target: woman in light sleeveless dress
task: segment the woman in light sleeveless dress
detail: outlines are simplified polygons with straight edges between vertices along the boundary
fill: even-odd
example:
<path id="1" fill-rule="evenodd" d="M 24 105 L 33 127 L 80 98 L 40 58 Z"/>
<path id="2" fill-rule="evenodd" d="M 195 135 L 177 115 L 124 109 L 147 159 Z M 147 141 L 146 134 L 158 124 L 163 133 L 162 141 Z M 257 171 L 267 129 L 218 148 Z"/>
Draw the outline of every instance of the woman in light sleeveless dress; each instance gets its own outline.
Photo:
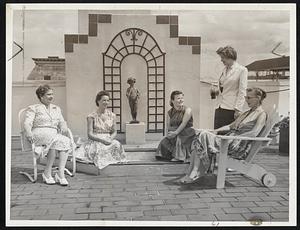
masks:
<path id="1" fill-rule="evenodd" d="M 124 149 L 120 142 L 115 139 L 117 134 L 116 123 L 116 115 L 107 109 L 109 102 L 109 95 L 106 91 L 102 91 L 97 94 L 95 101 L 98 109 L 87 116 L 88 130 L 88 138 L 87 142 L 83 143 L 76 151 L 76 158 L 81 161 L 93 163 L 100 169 L 102 169 L 111 164 L 126 162 L 126 158 Z"/>

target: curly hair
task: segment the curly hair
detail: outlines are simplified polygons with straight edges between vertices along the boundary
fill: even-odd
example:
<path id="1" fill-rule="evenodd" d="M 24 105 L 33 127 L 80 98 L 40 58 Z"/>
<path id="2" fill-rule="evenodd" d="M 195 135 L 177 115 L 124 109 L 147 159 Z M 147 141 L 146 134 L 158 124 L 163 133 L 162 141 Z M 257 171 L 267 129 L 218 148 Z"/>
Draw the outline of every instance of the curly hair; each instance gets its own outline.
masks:
<path id="1" fill-rule="evenodd" d="M 262 89 L 257 87 L 253 87 L 251 88 L 247 88 L 247 92 L 255 92 L 256 96 L 258 96 L 260 99 L 260 103 L 265 99 L 267 95 L 265 91 Z"/>
<path id="2" fill-rule="evenodd" d="M 184 95 L 182 91 L 174 90 L 176 91 L 172 91 L 170 98 L 170 103 L 169 103 L 171 107 L 175 107 L 174 106 L 172 102 L 172 100 L 174 100 L 176 95 L 180 95 L 180 94 Z"/>
<path id="3" fill-rule="evenodd" d="M 232 59 L 233 60 L 237 60 L 237 53 L 235 49 L 230 46 L 224 46 L 226 47 L 221 47 L 215 52 L 219 55 L 223 55 L 226 58 Z"/>
<path id="4" fill-rule="evenodd" d="M 39 100 L 41 100 L 41 96 L 42 98 L 49 90 L 53 90 L 52 89 L 49 85 L 45 84 L 46 85 L 40 85 L 36 90 L 36 94 Z"/>
<path id="5" fill-rule="evenodd" d="M 96 94 L 95 102 L 98 107 L 99 105 L 98 101 L 102 99 L 103 96 L 108 96 L 110 99 L 110 96 L 108 92 L 106 91 L 102 91 L 98 92 L 97 96 Z"/>

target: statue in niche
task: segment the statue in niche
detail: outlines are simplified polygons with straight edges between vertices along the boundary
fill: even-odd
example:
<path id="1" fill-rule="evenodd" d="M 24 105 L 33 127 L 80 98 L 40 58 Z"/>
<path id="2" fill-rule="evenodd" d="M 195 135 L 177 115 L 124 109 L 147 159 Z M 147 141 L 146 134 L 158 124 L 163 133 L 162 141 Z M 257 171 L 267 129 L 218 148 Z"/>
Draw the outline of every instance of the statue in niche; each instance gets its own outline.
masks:
<path id="1" fill-rule="evenodd" d="M 126 95 L 129 101 L 129 105 L 131 110 L 132 119 L 134 120 L 130 121 L 130 124 L 137 123 L 139 123 L 140 122 L 136 120 L 137 116 L 138 101 L 140 96 L 140 92 L 134 86 L 136 79 L 132 77 L 129 77 L 127 81 L 127 83 L 131 86 L 127 88 Z"/>

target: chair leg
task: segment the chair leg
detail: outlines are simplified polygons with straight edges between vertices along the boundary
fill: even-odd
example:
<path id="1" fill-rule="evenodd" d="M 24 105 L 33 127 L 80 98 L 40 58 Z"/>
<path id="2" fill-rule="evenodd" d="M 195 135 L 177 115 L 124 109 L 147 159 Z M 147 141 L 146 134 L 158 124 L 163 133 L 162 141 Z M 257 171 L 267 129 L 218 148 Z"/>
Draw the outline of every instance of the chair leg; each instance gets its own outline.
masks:
<path id="1" fill-rule="evenodd" d="M 73 177 L 75 175 L 76 171 L 76 160 L 73 160 L 73 167 L 72 171 Z"/>
<path id="2" fill-rule="evenodd" d="M 75 175 L 76 171 L 76 161 L 75 152 L 75 148 L 73 148 L 72 156 L 73 166 L 72 170 L 73 172 L 73 177 Z"/>
<path id="3" fill-rule="evenodd" d="M 73 177 L 73 175 L 66 167 L 64 170 L 69 176 Z"/>
<path id="4" fill-rule="evenodd" d="M 35 180 L 34 179 L 30 174 L 26 172 L 21 171 L 18 173 L 25 176 L 33 183 L 34 183 L 37 181 Z"/>
<path id="5" fill-rule="evenodd" d="M 37 180 L 37 159 L 35 155 L 34 154 L 35 154 L 33 151 L 33 153 L 34 157 L 33 155 L 33 160 L 34 174 L 34 182 L 38 181 Z"/>
<path id="6" fill-rule="evenodd" d="M 18 173 L 25 176 L 33 183 L 35 183 L 37 180 L 38 173 L 37 172 L 37 159 L 34 152 L 32 152 L 33 156 L 33 175 L 32 177 L 29 173 L 21 171 Z"/>
<path id="7" fill-rule="evenodd" d="M 217 183 L 216 187 L 218 188 L 216 189 L 224 188 L 225 182 L 225 177 L 227 164 L 227 160 L 228 146 L 229 145 L 228 140 L 224 139 L 221 139 L 220 153 L 218 163 Z"/>
<path id="8" fill-rule="evenodd" d="M 276 183 L 276 178 L 273 174 L 268 172 L 262 167 L 256 164 L 251 164 L 251 167 L 249 171 L 245 173 L 246 176 L 255 181 L 267 187 L 271 187 L 275 185 Z"/>
<path id="9" fill-rule="evenodd" d="M 271 187 L 275 185 L 276 183 L 276 178 L 273 174 L 268 172 L 262 167 L 256 164 L 249 163 L 247 162 L 243 162 L 239 160 L 228 158 L 228 167 L 230 167 L 236 170 L 241 173 L 245 176 L 252 180 L 261 184 L 262 184 L 267 187 Z"/>

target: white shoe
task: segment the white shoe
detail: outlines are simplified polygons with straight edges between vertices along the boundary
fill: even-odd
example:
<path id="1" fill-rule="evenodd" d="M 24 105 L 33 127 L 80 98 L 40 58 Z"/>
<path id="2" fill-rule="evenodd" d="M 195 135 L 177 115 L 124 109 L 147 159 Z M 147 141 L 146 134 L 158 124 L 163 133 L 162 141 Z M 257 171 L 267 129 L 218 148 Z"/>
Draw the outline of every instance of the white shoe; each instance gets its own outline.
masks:
<path id="1" fill-rule="evenodd" d="M 59 174 L 55 174 L 55 179 L 56 183 L 58 183 L 63 186 L 67 186 L 68 184 L 68 180 L 67 182 L 66 178 L 61 178 L 57 175 Z"/>
<path id="2" fill-rule="evenodd" d="M 42 174 L 43 182 L 45 182 L 47 184 L 51 185 L 55 184 L 55 181 L 53 177 L 51 176 L 47 178 L 44 173 Z"/>

